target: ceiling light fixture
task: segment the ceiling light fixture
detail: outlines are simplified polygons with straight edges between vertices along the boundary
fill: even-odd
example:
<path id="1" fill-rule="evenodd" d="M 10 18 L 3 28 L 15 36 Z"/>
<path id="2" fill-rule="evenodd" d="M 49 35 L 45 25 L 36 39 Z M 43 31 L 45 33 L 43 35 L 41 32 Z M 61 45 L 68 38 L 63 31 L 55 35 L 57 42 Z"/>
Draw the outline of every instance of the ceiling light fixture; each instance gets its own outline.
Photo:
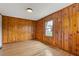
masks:
<path id="1" fill-rule="evenodd" d="M 26 12 L 32 12 L 34 11 L 30 8 L 25 9 L 28 11 Z"/>

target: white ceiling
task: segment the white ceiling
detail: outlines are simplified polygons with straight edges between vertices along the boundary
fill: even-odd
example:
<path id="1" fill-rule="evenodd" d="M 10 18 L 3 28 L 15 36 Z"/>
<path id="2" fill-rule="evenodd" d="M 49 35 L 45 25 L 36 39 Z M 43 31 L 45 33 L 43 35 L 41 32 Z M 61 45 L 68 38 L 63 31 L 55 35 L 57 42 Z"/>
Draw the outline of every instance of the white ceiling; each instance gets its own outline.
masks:
<path id="1" fill-rule="evenodd" d="M 0 3 L 0 13 L 3 15 L 16 17 L 21 18 L 35 20 L 37 20 L 46 16 L 50 14 L 55 12 L 56 11 L 61 9 L 71 4 L 72 3 Z M 28 11 L 24 10 L 28 8 L 32 8 L 33 10 L 33 12 L 32 13 L 26 12 Z"/>

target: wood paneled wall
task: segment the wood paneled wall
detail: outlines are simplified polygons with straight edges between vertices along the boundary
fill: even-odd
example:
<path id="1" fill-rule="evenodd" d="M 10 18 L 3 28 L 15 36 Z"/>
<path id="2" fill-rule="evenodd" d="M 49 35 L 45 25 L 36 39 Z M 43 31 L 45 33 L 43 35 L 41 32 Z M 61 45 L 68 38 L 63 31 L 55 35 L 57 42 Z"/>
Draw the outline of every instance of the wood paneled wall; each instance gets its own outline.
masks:
<path id="1" fill-rule="evenodd" d="M 34 39 L 35 37 L 35 21 L 34 21 L 23 19 L 12 17 L 6 16 L 2 16 L 2 23 L 3 35 L 2 33 L 3 37 L 3 43 L 10 43 L 14 42 L 23 41 L 31 39 Z"/>
<path id="2" fill-rule="evenodd" d="M 50 15 L 48 15 L 48 16 L 43 18 L 38 21 L 37 20 L 36 27 L 36 39 L 42 41 L 40 42 L 44 42 L 51 45 L 51 46 L 55 46 L 69 52 L 75 54 L 75 55 L 79 55 L 79 3 L 74 3 L 76 4 L 73 4 L 65 8 L 54 13 Z M 54 29 L 53 30 L 54 32 L 52 37 L 46 37 L 45 34 L 45 22 L 48 20 L 53 20 L 54 22 L 54 27 L 53 25 Z"/>

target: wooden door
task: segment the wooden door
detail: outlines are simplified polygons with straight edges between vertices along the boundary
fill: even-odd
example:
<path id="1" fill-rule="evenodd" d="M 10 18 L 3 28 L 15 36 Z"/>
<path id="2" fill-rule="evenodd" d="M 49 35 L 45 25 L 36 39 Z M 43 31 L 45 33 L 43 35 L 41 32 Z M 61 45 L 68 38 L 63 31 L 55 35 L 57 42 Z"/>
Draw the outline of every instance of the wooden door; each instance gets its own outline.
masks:
<path id="1" fill-rule="evenodd" d="M 32 21 L 28 21 L 27 23 L 26 21 L 24 25 L 23 23 L 24 30 L 23 28 L 24 32 L 23 30 L 25 39 L 26 40 L 34 38 L 32 36 L 33 32 L 33 28 Z M 26 36 L 27 34 L 27 38 Z"/>
<path id="2" fill-rule="evenodd" d="M 15 19 L 17 20 L 16 23 L 16 29 L 15 27 L 16 33 L 16 41 L 21 41 L 25 40 L 26 37 L 24 36 L 25 34 L 24 30 L 25 26 L 22 25 L 26 23 L 22 21 L 24 20 L 19 19 Z M 26 34 L 26 36 L 27 36 L 27 35 Z"/>
<path id="3" fill-rule="evenodd" d="M 9 17 L 8 20 L 9 20 L 8 23 L 8 43 L 15 42 L 15 22 L 14 18 Z"/>

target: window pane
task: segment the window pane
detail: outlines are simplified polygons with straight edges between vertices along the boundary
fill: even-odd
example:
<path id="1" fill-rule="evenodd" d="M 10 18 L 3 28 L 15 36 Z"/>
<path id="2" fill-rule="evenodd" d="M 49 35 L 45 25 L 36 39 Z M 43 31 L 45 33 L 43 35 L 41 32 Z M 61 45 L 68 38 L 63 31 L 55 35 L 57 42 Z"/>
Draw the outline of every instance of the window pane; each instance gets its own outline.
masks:
<path id="1" fill-rule="evenodd" d="M 53 22 L 52 20 L 45 23 L 45 35 L 48 36 L 52 36 L 52 32 Z"/>

